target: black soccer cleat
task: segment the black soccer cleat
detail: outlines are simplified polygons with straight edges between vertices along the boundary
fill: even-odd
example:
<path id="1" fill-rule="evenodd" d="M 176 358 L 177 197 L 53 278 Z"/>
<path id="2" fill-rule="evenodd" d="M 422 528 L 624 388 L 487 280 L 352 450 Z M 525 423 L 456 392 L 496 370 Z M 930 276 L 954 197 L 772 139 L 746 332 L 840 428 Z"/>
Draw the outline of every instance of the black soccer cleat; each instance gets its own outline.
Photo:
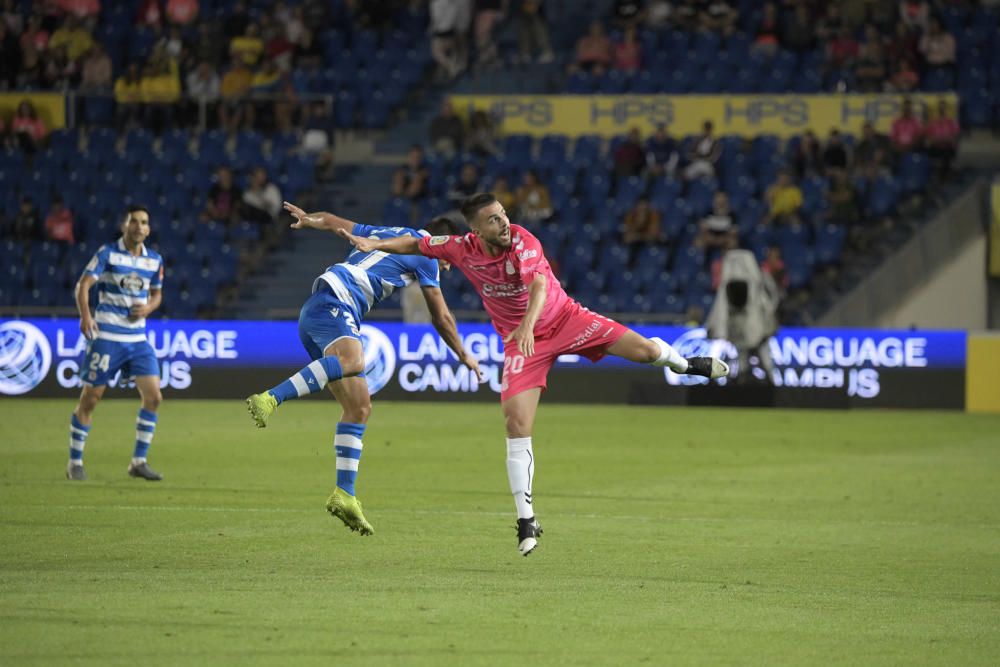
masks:
<path id="1" fill-rule="evenodd" d="M 518 519 L 517 525 L 518 539 L 518 550 L 523 556 L 527 556 L 537 547 L 537 539 L 543 532 L 540 523 L 533 517 L 526 519 Z"/>
<path id="2" fill-rule="evenodd" d="M 71 462 L 67 465 L 66 474 L 66 479 L 73 481 L 86 481 L 88 477 L 82 464 L 76 465 Z"/>
<path id="3" fill-rule="evenodd" d="M 127 471 L 129 476 L 136 478 L 140 478 L 149 481 L 159 481 L 163 479 L 162 475 L 150 468 L 145 461 L 139 464 L 131 463 L 130 464 Z"/>
<path id="4" fill-rule="evenodd" d="M 724 377 L 729 374 L 729 365 L 720 359 L 712 357 L 693 357 L 685 359 L 688 363 L 688 368 L 685 374 L 700 376 L 712 379 L 716 379 Z"/>

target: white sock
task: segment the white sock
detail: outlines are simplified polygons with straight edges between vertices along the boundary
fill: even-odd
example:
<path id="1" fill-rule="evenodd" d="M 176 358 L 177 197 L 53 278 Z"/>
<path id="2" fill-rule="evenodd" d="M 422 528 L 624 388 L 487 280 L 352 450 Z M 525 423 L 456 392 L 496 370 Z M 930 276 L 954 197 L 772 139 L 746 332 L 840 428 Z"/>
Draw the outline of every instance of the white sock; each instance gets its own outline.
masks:
<path id="1" fill-rule="evenodd" d="M 532 505 L 531 488 L 534 471 L 534 465 L 531 436 L 522 438 L 506 438 L 507 458 L 506 463 L 511 491 L 514 496 L 518 517 L 522 519 L 531 518 L 535 515 Z"/>
<path id="2" fill-rule="evenodd" d="M 133 457 L 131 461 L 132 465 L 139 465 L 148 461 L 145 457 Z"/>
<path id="3" fill-rule="evenodd" d="M 666 366 L 675 372 L 680 373 L 685 373 L 688 369 L 688 361 L 683 357 L 670 345 L 657 336 L 651 339 L 660 349 L 660 355 L 658 359 L 653 362 L 653 365 L 661 367 Z"/>

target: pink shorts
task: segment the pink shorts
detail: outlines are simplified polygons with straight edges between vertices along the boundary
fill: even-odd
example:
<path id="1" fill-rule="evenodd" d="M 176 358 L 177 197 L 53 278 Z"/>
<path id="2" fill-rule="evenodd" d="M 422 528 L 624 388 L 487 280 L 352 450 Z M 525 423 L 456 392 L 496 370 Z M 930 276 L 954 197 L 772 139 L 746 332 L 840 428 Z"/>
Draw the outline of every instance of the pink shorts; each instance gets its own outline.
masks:
<path id="1" fill-rule="evenodd" d="M 535 337 L 535 350 L 532 356 L 524 357 L 518 349 L 516 341 L 512 340 L 505 344 L 501 394 L 502 402 L 522 392 L 537 387 L 546 388 L 548 373 L 559 356 L 565 354 L 577 354 L 596 362 L 605 356 L 607 348 L 619 340 L 629 329 L 622 324 L 589 310 L 573 300 L 567 306 L 547 333 Z"/>

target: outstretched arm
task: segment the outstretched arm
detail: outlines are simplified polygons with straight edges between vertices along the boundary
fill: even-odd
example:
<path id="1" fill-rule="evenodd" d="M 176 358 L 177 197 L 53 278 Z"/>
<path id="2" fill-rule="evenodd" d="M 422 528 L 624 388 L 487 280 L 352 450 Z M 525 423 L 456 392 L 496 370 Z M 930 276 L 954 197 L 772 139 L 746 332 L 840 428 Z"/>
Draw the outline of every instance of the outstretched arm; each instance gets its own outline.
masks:
<path id="1" fill-rule="evenodd" d="M 338 229 L 336 233 L 356 247 L 361 252 L 383 251 L 391 254 L 414 255 L 420 255 L 420 238 L 412 236 L 402 236 L 386 239 L 374 239 L 357 236 L 344 229 Z"/>
<path id="2" fill-rule="evenodd" d="M 455 320 L 447 304 L 439 287 L 421 287 L 422 291 L 430 313 L 432 324 L 445 342 L 455 353 L 460 363 L 461 363 L 475 373 L 478 380 L 482 378 L 477 359 L 469 354 L 464 348 L 458 334 Z"/>
<path id="3" fill-rule="evenodd" d="M 339 230 L 352 231 L 354 227 L 355 222 L 327 212 L 319 212 L 309 213 L 287 201 L 282 204 L 284 209 L 295 218 L 295 222 L 290 225 L 293 229 L 310 228 L 337 233 Z"/>

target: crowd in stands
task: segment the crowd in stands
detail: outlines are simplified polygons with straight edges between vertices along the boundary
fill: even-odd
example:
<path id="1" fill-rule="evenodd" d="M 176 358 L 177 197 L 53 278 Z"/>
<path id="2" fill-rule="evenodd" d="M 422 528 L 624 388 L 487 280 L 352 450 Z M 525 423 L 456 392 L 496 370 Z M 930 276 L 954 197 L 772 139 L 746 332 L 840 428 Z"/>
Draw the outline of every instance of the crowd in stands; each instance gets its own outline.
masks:
<path id="1" fill-rule="evenodd" d="M 427 8 L 424 2 L 389 3 L 352 0 L 251 1 L 237 0 L 134 0 L 127 2 L 57 2 L 35 3 L 5 0 L 0 18 L 0 90 L 45 90 L 76 91 L 82 124 L 115 125 L 120 130 L 146 126 L 159 134 L 168 127 L 191 126 L 287 132 L 307 121 L 302 101 L 318 95 L 327 101 L 331 118 L 339 127 L 382 127 L 388 123 L 389 114 L 421 79 L 430 55 L 426 42 Z"/>

